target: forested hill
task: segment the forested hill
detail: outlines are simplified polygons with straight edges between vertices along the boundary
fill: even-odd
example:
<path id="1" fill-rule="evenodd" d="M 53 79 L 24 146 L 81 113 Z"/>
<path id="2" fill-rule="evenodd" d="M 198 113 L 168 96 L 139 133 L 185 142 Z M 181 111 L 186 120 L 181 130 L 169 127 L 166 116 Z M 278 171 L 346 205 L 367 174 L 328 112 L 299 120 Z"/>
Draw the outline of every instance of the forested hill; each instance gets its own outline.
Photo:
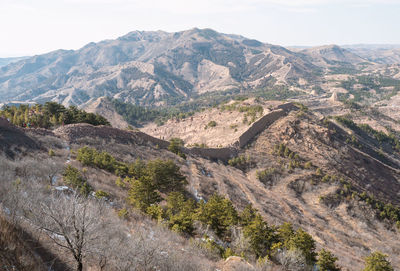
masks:
<path id="1" fill-rule="evenodd" d="M 76 106 L 71 106 L 67 108 L 55 102 L 47 102 L 43 105 L 39 104 L 33 105 L 26 105 L 22 104 L 17 106 L 9 106 L 5 105 L 0 111 L 0 117 L 3 117 L 10 121 L 13 125 L 24 127 L 32 127 L 49 128 L 60 125 L 79 123 L 86 123 L 94 125 L 110 125 L 110 123 L 103 117 L 98 114 L 88 113 L 83 110 L 78 109 Z"/>

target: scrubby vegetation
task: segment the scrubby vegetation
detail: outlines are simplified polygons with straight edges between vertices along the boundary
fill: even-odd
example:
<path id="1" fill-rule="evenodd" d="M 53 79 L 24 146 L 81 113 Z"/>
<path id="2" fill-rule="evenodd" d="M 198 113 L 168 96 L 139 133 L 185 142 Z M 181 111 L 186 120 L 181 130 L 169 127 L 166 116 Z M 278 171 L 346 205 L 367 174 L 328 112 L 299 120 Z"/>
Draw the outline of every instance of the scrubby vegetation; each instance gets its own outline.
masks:
<path id="1" fill-rule="evenodd" d="M 342 87 L 349 91 L 345 98 L 348 98 L 351 94 L 353 97 L 352 101 L 357 102 L 363 102 L 369 99 L 379 100 L 388 99 L 393 96 L 397 94 L 400 90 L 400 80 L 378 75 L 359 75 L 350 78 L 350 79 L 341 82 L 341 87 Z M 372 94 L 372 90 L 374 90 L 376 94 Z M 356 85 L 361 87 L 355 87 Z"/>
<path id="2" fill-rule="evenodd" d="M 184 159 L 186 159 L 186 155 L 182 152 L 182 148 L 184 147 L 184 142 L 182 139 L 178 138 L 173 138 L 171 139 L 170 140 L 170 145 L 168 146 L 168 150 L 183 158 Z"/>
<path id="3" fill-rule="evenodd" d="M 257 171 L 256 176 L 257 174 L 257 179 L 261 182 L 269 185 L 274 183 L 276 178 L 280 173 L 280 172 L 278 169 L 274 168 L 268 168 L 268 169 Z"/>
<path id="4" fill-rule="evenodd" d="M 337 263 L 338 258 L 326 249 L 317 250 L 315 241 L 309 233 L 289 223 L 274 225 L 264 219 L 258 211 L 250 205 L 243 209 L 236 209 L 234 204 L 228 197 L 215 193 L 204 200 L 197 200 L 188 190 L 187 181 L 177 164 L 186 162 L 176 157 L 176 161 L 158 159 L 145 161 L 140 159 L 125 161 L 107 152 L 88 147 L 82 147 L 72 152 L 72 158 L 80 162 L 83 168 L 79 167 L 74 160 L 63 171 L 63 181 L 75 191 L 51 194 L 52 187 L 48 185 L 47 175 L 43 192 L 39 193 L 33 206 L 40 206 L 21 211 L 27 220 L 45 233 L 45 227 L 59 233 L 57 226 L 52 223 L 49 228 L 48 220 L 54 217 L 64 223 L 75 221 L 89 221 L 91 227 L 84 239 L 80 237 L 79 241 L 90 240 L 90 248 L 77 249 L 64 242 L 71 260 L 80 253 L 82 257 L 77 263 L 77 270 L 91 261 L 92 266 L 101 265 L 103 256 L 106 260 L 104 270 L 140 270 L 214 270 L 210 264 L 201 265 L 199 261 L 193 261 L 193 266 L 188 267 L 182 263 L 182 256 L 176 256 L 180 253 L 187 253 L 187 245 L 176 254 L 172 250 L 160 245 L 161 240 L 174 232 L 179 234 L 172 237 L 188 240 L 197 255 L 206 255 L 207 259 L 215 261 L 235 255 L 241 256 L 261 269 L 263 265 L 269 267 L 279 265 L 286 270 L 312 269 L 325 270 L 341 270 Z M 287 165 L 287 169 L 299 172 L 306 168 L 310 176 L 324 183 L 342 182 L 343 187 L 338 193 L 337 200 L 357 199 L 370 205 L 382 220 L 390 220 L 399 224 L 400 211 L 397 207 L 383 203 L 364 193 L 360 193 L 341 179 L 324 169 L 318 168 L 282 143 L 275 146 L 271 152 Z M 113 180 L 121 198 L 111 203 L 117 196 L 103 187 L 90 186 L 87 170 L 103 174 Z M 366 270 L 392 270 L 386 256 L 378 257 L 375 254 L 366 259 Z M 257 178 L 264 183 L 273 182 L 275 177 L 285 172 L 284 168 L 270 167 L 257 172 Z M 229 164 L 244 170 L 249 169 L 253 163 L 251 157 L 242 155 L 229 160 Z M 18 195 L 25 200 L 24 193 L 35 195 L 36 190 L 26 192 L 27 182 L 16 179 L 10 187 L 18 191 Z M 180 156 L 184 142 L 175 138 L 170 143 L 168 150 Z M 138 219 L 143 223 L 133 230 L 128 230 L 120 226 Z M 58 159 L 61 152 L 58 148 L 54 153 L 43 153 L 49 159 Z M 67 222 L 61 220 L 59 216 L 76 211 Z M 72 230 L 61 234 L 64 239 L 76 233 Z M 106 220 L 96 225 L 96 216 Z M 166 241 L 167 246 L 174 243 L 177 239 Z M 145 219 L 149 219 L 152 226 L 144 223 Z M 161 232 L 154 230 L 154 224 L 158 226 Z M 320 198 L 328 204 L 329 198 Z M 141 231 L 143 226 L 143 236 L 137 236 Z M 48 239 L 55 235 L 49 233 Z M 388 269 L 379 269 L 381 265 Z"/>
<path id="5" fill-rule="evenodd" d="M 331 251 L 325 251 L 327 250 L 323 249 L 318 253 L 318 260 L 316 263 L 320 271 L 340 271 L 340 268 L 336 265 L 336 261 L 339 259 L 330 252 Z"/>
<path id="6" fill-rule="evenodd" d="M 100 152 L 95 149 L 87 147 L 83 147 L 78 149 L 76 159 L 86 166 L 90 166 L 95 167 L 106 170 L 110 172 L 114 173 L 119 176 L 124 176 L 128 175 L 129 171 L 129 166 L 125 163 L 120 162 L 115 159 L 112 155 L 104 151 Z"/>
<path id="7" fill-rule="evenodd" d="M 194 237 L 202 232 L 197 223 L 207 226 L 209 234 L 215 235 L 214 239 L 209 237 L 202 238 L 205 241 L 200 241 L 199 246 L 222 257 L 227 257 L 231 255 L 239 255 L 256 259 L 259 258 L 274 259 L 279 262 L 280 252 L 283 250 L 296 252 L 304 258 L 303 264 L 312 266 L 317 260 L 315 249 L 315 242 L 310 235 L 300 229 L 296 230 L 288 223 L 278 227 L 269 225 L 262 218 L 255 209 L 250 206 L 246 207 L 241 213 L 237 211 L 230 200 L 216 193 L 206 201 L 197 202 L 187 196 L 185 189 L 186 180 L 179 172 L 179 168 L 171 161 L 154 160 L 146 163 L 140 159 L 131 164 L 127 164 L 117 160 L 113 157 L 104 160 L 120 165 L 125 164 L 128 170 L 124 179 L 118 178 L 117 184 L 128 189 L 127 201 L 135 208 L 146 214 L 175 232 Z M 94 163 L 95 157 L 107 157 L 104 153 L 85 147 L 78 150 L 77 159 L 83 162 L 87 160 L 79 157 L 86 153 L 94 154 L 94 158 L 87 159 L 92 162 L 84 164 L 107 169 L 115 174 L 114 166 L 104 166 L 104 162 Z M 236 247 L 235 243 L 239 242 L 237 232 L 240 231 L 248 248 Z M 265 172 L 259 176 L 269 175 Z M 126 216 L 125 210 L 121 216 Z M 225 245 L 218 243 L 223 241 Z M 323 261 L 321 257 L 321 265 Z"/>
<path id="8" fill-rule="evenodd" d="M 194 106 L 193 111 L 189 108 L 188 109 L 179 107 L 179 106 L 174 107 L 162 108 L 150 108 L 123 102 L 119 100 L 114 99 L 112 100 L 110 99 L 117 113 L 121 115 L 129 124 L 136 126 L 140 126 L 147 122 L 154 122 L 161 126 L 165 122 L 170 119 L 183 119 L 191 116 L 200 109 Z"/>
<path id="9" fill-rule="evenodd" d="M 215 121 L 210 121 L 205 127 L 205 129 L 210 128 L 216 127 L 217 126 L 217 122 Z"/>
<path id="10" fill-rule="evenodd" d="M 239 155 L 239 156 L 232 158 L 228 160 L 228 164 L 233 167 L 235 167 L 239 169 L 244 171 L 252 167 L 253 163 L 251 158 L 248 154 L 247 156 L 243 155 Z"/>
<path id="11" fill-rule="evenodd" d="M 4 106 L 0 112 L 0 116 L 7 118 L 12 124 L 23 127 L 32 127 L 49 128 L 60 125 L 79 123 L 88 123 L 94 125 L 110 125 L 110 123 L 103 117 L 97 114 L 89 113 L 79 109 L 75 106 L 71 106 L 68 108 L 54 102 L 46 102 L 44 105 L 38 104 L 32 106 L 28 105 L 10 106 Z"/>
<path id="12" fill-rule="evenodd" d="M 117 113 L 121 115 L 128 123 L 134 126 L 139 127 L 148 122 L 154 122 L 161 126 L 170 119 L 180 120 L 192 116 L 196 113 L 210 108 L 214 108 L 218 107 L 222 110 L 239 110 L 246 113 L 242 122 L 250 124 L 263 114 L 263 108 L 259 105 L 239 105 L 244 101 L 250 97 L 255 97 L 256 99 L 275 100 L 284 100 L 288 98 L 293 98 L 303 93 L 292 91 L 286 86 L 272 86 L 261 89 L 248 90 L 248 95 L 241 94 L 239 89 L 235 89 L 223 91 L 218 91 L 201 94 L 191 94 L 191 101 L 186 101 L 182 98 L 174 97 L 165 98 L 165 105 L 158 107 L 147 107 L 123 102 L 119 100 L 109 98 Z M 233 104 L 227 105 L 233 98 Z"/>
<path id="13" fill-rule="evenodd" d="M 209 146 L 207 144 L 203 143 L 195 143 L 191 144 L 188 144 L 187 147 L 203 148 L 209 148 Z"/>
<path id="14" fill-rule="evenodd" d="M 284 85 L 273 85 L 275 86 L 267 87 L 262 89 L 258 89 L 254 90 L 254 95 L 259 98 L 263 98 L 267 100 L 283 100 L 301 95 L 303 93 L 298 91 L 294 91 L 290 90 L 288 86 Z"/>
<path id="15" fill-rule="evenodd" d="M 362 271 L 392 271 L 394 270 L 390 263 L 387 259 L 387 255 L 383 254 L 379 252 L 374 252 L 369 256 L 365 258 L 365 267 Z"/>
<path id="16" fill-rule="evenodd" d="M 82 194 L 86 196 L 93 190 L 91 186 L 88 183 L 86 179 L 83 175 L 77 168 L 73 167 L 69 164 L 65 169 L 63 174 L 64 182 L 80 192 Z"/>
<path id="17" fill-rule="evenodd" d="M 306 166 L 302 164 L 303 161 L 298 154 L 289 149 L 284 143 L 282 143 L 274 146 L 272 153 L 278 156 L 289 159 L 289 162 L 287 167 L 289 171 L 290 171 L 296 168 L 303 168 Z M 309 164 L 307 164 L 307 166 L 312 166 Z"/>
<path id="18" fill-rule="evenodd" d="M 388 146 L 394 151 L 400 152 L 400 140 L 395 134 L 391 133 L 387 134 L 381 131 L 377 131 L 367 124 L 357 124 L 349 118 L 345 116 L 336 116 L 335 119 L 342 124 L 356 132 L 357 134 L 361 135 L 364 133 L 373 138 L 378 142 L 379 147 Z M 359 145 L 357 140 L 353 135 L 347 142 L 357 146 Z"/>
<path id="19" fill-rule="evenodd" d="M 373 196 L 365 192 L 361 192 L 361 193 L 348 182 L 341 178 L 340 181 L 343 187 L 336 192 L 337 193 L 319 197 L 321 201 L 328 205 L 342 201 L 347 200 L 353 200 L 366 203 L 371 209 L 375 211 L 376 216 L 381 220 L 386 220 L 396 226 L 400 231 L 400 208 L 392 205 L 391 203 L 386 204 L 382 201 L 377 199 Z"/>
<path id="20" fill-rule="evenodd" d="M 263 107 L 260 105 L 242 105 L 239 100 L 230 104 L 224 104 L 219 106 L 220 111 L 234 111 L 243 112 L 245 113 L 243 117 L 243 123 L 248 124 L 255 122 L 255 120 L 263 115 Z M 231 127 L 233 129 L 237 127 Z"/>

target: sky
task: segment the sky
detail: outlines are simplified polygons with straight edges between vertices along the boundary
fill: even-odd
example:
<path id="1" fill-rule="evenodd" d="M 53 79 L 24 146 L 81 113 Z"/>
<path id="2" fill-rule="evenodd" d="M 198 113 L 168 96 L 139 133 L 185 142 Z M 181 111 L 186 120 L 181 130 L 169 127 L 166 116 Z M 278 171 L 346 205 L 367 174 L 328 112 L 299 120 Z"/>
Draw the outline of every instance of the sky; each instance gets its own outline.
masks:
<path id="1" fill-rule="evenodd" d="M 186 30 L 194 27 L 209 28 L 225 33 L 238 34 L 264 42 L 286 46 L 298 45 L 311 46 L 329 44 L 358 44 L 362 43 L 385 44 L 400 44 L 400 0 L 227 0 L 57 0 L 0 0 L 0 57 L 10 57 L 40 54 L 59 49 L 79 49 L 87 43 L 116 38 L 134 30 L 162 30 L 170 32 Z"/>

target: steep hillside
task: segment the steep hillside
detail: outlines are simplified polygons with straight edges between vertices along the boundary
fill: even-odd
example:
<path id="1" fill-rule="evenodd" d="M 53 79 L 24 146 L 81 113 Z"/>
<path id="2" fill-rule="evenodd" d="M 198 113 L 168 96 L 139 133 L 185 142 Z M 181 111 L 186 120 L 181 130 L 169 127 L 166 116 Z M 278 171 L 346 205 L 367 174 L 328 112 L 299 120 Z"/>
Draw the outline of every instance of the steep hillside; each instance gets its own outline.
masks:
<path id="1" fill-rule="evenodd" d="M 379 147 L 371 143 L 371 138 L 357 136 L 356 148 L 348 143 L 351 136 L 340 127 L 328 122 L 323 122 L 311 114 L 299 114 L 294 112 L 277 121 L 260 134 L 255 141 L 238 154 L 245 158 L 238 163 L 232 163 L 243 170 L 227 174 L 220 167 L 209 171 L 223 179 L 222 175 L 233 176 L 227 181 L 219 181 L 218 185 L 229 191 L 229 187 L 239 187 L 244 194 L 236 192 L 234 198 L 240 195 L 253 203 L 270 221 L 290 221 L 305 228 L 311 232 L 321 246 L 327 247 L 338 255 L 340 264 L 350 270 L 362 270 L 362 257 L 374 250 L 380 250 L 390 255 L 393 264 L 398 266 L 399 238 L 394 222 L 380 216 L 380 211 L 367 200 L 359 196 L 363 191 L 386 203 L 391 203 L 399 207 L 398 194 L 400 190 L 399 155 L 379 155 Z M 284 144 L 291 151 L 279 153 L 279 144 Z M 257 177 L 257 172 L 267 171 L 263 177 Z M 293 158 L 290 152 L 297 154 L 299 158 Z"/>
<path id="2" fill-rule="evenodd" d="M 146 162 L 156 159 L 172 159 L 188 182 L 185 188 L 189 196 L 197 201 L 201 199 L 209 200 L 216 193 L 226 196 L 238 210 L 243 210 L 250 202 L 269 224 L 279 225 L 285 222 L 291 222 L 295 228 L 301 227 L 311 234 L 317 244 L 317 251 L 322 248 L 329 249 L 339 258 L 338 263 L 345 270 L 362 270 L 364 257 L 376 250 L 386 253 L 395 269 L 400 267 L 398 256 L 400 241 L 396 224 L 400 224 L 400 213 L 398 195 L 400 188 L 400 156 L 395 139 L 375 132 L 365 126 L 358 126 L 343 118 L 325 119 L 300 105 L 295 107 L 286 105 L 284 112 L 274 107 L 265 111 L 263 118 L 256 118 L 250 129 L 244 133 L 247 137 L 240 136 L 236 138 L 238 142 L 229 148 L 182 148 L 185 159 L 173 153 L 169 143 L 138 131 L 127 131 L 105 126 L 94 126 L 87 124 L 75 124 L 63 126 L 52 131 L 40 129 L 14 129 L 34 141 L 40 148 L 27 151 L 26 158 L 35 157 L 33 161 L 23 160 L 17 170 L 13 169 L 14 162 L 3 161 L 1 165 L 5 171 L 5 179 L 12 183 L 18 175 L 22 182 L 33 181 L 38 176 L 49 173 L 44 190 L 48 192 L 48 180 L 50 175 L 52 186 L 69 185 L 61 175 L 64 167 L 69 165 L 77 169 L 93 191 L 104 191 L 117 210 L 129 210 L 132 220 L 147 226 L 152 234 L 159 231 L 152 222 L 141 222 L 132 207 L 127 206 L 126 200 L 132 192 L 125 186 L 129 184 L 117 177 L 124 173 L 124 163 L 133 163 L 138 168 L 138 157 Z M 183 239 L 168 235 L 168 240 L 157 237 L 157 246 L 183 248 L 190 256 L 208 266 L 205 270 L 221 263 L 210 263 L 207 254 L 193 251 Z M 97 149 L 104 159 L 102 166 L 98 161 L 93 164 L 83 164 L 82 150 L 84 146 Z M 196 225 L 194 239 L 201 239 L 204 228 Z M 50 159 L 60 168 L 54 174 L 49 164 Z M 280 266 L 280 260 L 274 256 L 271 264 Z M 111 169 L 106 163 L 116 163 L 118 170 Z M 93 266 L 97 265 L 91 256 L 88 261 Z M 223 246 L 233 246 L 227 238 Z M 269 120 L 264 117 L 280 111 Z M 22 148 L 23 141 L 16 141 L 16 145 Z M 161 202 L 160 208 L 168 208 L 165 202 Z M 64 260 L 69 258 L 63 254 L 57 254 Z M 1 127 L 12 127 L 4 121 Z M 205 111 L 212 116 L 217 114 L 213 111 Z M 167 270 L 194 270 L 177 268 Z M 165 247 L 162 251 L 173 252 Z M 227 105 L 233 111 L 232 103 Z M 47 241 L 46 248 L 52 248 Z M 109 261 L 110 267 L 115 262 Z M 207 230 L 206 234 L 214 234 Z M 152 239 L 146 239 L 150 244 Z"/>
<path id="3" fill-rule="evenodd" d="M 400 251 L 396 222 L 380 214 L 381 210 L 375 206 L 389 203 L 399 206 L 398 195 L 400 188 L 400 156 L 398 151 L 393 151 L 394 146 L 383 144 L 371 135 L 355 128 L 350 128 L 336 121 L 323 120 L 320 115 L 301 111 L 290 113 L 287 117 L 282 117 L 270 125 L 247 146 L 236 154 L 240 159 L 232 159 L 228 162 L 239 169 L 216 164 L 203 160 L 200 165 L 191 165 L 191 176 L 196 193 L 206 198 L 216 191 L 223 191 L 240 206 L 244 207 L 249 201 L 270 221 L 281 222 L 288 221 L 306 228 L 323 247 L 327 247 L 339 256 L 341 265 L 351 270 L 361 270 L 364 256 L 374 250 L 380 250 L 392 256 L 392 263 L 398 265 L 396 256 Z M 188 142 L 192 142 L 192 136 L 186 137 L 180 130 L 180 122 L 169 126 L 171 135 L 182 135 Z M 299 156 L 298 161 L 294 160 L 292 155 L 276 152 L 281 144 Z M 203 118 L 215 119 L 218 112 L 211 111 L 204 114 Z M 224 142 L 234 142 L 235 133 L 229 133 Z M 216 141 L 212 132 L 209 139 L 203 136 L 204 143 Z M 373 206 L 373 198 L 382 201 Z M 258 177 L 264 170 L 268 173 L 263 177 Z M 162 126 L 153 131 L 158 129 L 168 131 Z M 196 138 L 202 138 L 200 133 Z M 226 126 L 223 120 L 221 125 Z"/>
<path id="4" fill-rule="evenodd" d="M 15 153 L 24 153 L 28 150 L 37 150 L 40 148 L 38 144 L 32 138 L 28 136 L 22 131 L 16 127 L 12 125 L 4 118 L 0 117 L 0 150 L 10 157 L 14 157 Z"/>

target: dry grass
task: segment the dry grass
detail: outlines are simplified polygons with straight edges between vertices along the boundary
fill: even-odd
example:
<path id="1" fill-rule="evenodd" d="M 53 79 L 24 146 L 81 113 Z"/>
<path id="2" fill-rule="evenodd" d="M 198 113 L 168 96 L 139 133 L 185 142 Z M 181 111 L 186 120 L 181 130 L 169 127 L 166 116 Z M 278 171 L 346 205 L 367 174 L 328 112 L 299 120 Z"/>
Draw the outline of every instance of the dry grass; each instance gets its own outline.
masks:
<path id="1" fill-rule="evenodd" d="M 179 121 L 177 120 L 169 120 L 166 124 L 159 126 L 153 123 L 150 123 L 140 130 L 157 138 L 168 140 L 177 137 L 183 139 L 186 145 L 201 144 L 205 144 L 210 147 L 224 147 L 234 143 L 239 137 L 243 133 L 249 128 L 249 123 L 243 123 L 245 112 L 240 112 L 237 110 L 225 110 L 223 111 L 218 108 L 213 108 L 205 111 L 196 113 L 195 115 Z M 275 107 L 282 102 L 267 102 L 259 103 L 254 101 L 254 99 L 249 99 L 241 103 L 237 106 L 261 105 L 264 110 L 263 116 L 271 110 L 269 108 Z M 209 127 L 208 124 L 213 121 L 217 122 L 215 127 Z M 257 119 L 262 116 L 257 115 Z"/>
<path id="2" fill-rule="evenodd" d="M 25 243 L 24 236 L 22 232 L 18 227 L 14 226 L 10 223 L 0 213 L 0 269 L 3 270 L 38 271 L 46 270 L 45 266 L 41 260 L 32 252 L 30 247 Z"/>

